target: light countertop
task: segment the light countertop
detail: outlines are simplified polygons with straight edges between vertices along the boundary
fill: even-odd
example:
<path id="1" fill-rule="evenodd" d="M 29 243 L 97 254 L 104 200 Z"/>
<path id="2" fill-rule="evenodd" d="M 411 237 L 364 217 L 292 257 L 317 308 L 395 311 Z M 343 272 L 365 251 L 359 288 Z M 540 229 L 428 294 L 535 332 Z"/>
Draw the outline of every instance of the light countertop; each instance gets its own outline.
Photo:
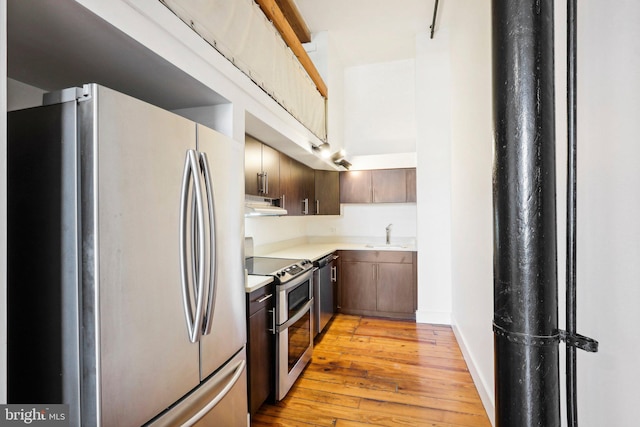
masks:
<path id="1" fill-rule="evenodd" d="M 361 250 L 384 251 L 415 251 L 415 245 L 410 244 L 402 245 L 372 245 L 359 243 L 339 242 L 334 242 L 330 243 L 313 243 L 301 244 L 267 253 L 259 256 L 264 256 L 282 258 L 307 259 L 314 261 L 332 253 L 337 250 Z"/>
<path id="2" fill-rule="evenodd" d="M 308 243 L 300 242 L 294 242 L 290 245 L 286 245 L 256 254 L 256 256 L 260 256 L 280 258 L 303 259 L 307 259 L 315 261 L 338 250 L 360 250 L 383 251 L 415 251 L 416 247 L 415 243 L 396 244 L 386 245 L 384 243 L 375 245 L 361 242 L 335 241 L 337 242 L 312 242 Z M 272 278 L 268 276 L 260 276 L 248 275 L 245 287 L 247 293 L 254 291 L 271 282 Z"/>
<path id="3" fill-rule="evenodd" d="M 252 275 L 247 275 L 245 283 L 245 292 L 250 293 L 272 282 L 274 278 L 270 276 Z"/>

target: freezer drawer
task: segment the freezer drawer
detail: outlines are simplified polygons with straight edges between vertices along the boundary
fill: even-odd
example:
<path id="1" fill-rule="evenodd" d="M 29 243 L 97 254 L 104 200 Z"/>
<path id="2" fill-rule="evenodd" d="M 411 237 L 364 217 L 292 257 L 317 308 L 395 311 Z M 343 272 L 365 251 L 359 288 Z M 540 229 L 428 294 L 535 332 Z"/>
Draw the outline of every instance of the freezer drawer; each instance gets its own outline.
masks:
<path id="1" fill-rule="evenodd" d="M 247 423 L 247 404 L 246 353 L 244 348 L 228 362 L 214 375 L 162 416 L 148 424 L 147 427 L 182 426 L 212 426 L 245 427 Z"/>

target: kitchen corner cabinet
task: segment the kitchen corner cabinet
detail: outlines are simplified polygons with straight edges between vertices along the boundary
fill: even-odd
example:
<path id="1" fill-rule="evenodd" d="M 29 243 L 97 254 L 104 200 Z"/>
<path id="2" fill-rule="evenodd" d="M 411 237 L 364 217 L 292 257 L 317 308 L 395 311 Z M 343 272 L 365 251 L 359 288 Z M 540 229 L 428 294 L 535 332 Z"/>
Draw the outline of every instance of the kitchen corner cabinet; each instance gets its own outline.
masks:
<path id="1" fill-rule="evenodd" d="M 315 170 L 315 200 L 316 198 L 315 213 L 318 215 L 340 215 L 340 197 L 339 172 L 322 170 Z"/>
<path id="2" fill-rule="evenodd" d="M 275 387 L 275 340 L 270 328 L 272 328 L 275 295 L 273 282 L 247 295 L 247 350 L 248 372 L 248 389 L 247 387 L 249 412 L 252 416 L 270 396 Z"/>
<path id="3" fill-rule="evenodd" d="M 274 149 L 246 134 L 245 141 L 245 194 L 270 198 L 280 198 L 280 153 Z"/>
<path id="4" fill-rule="evenodd" d="M 411 169 L 388 169 L 361 171 L 350 171 L 340 172 L 340 203 L 400 203 L 415 202 L 416 198 L 415 191 L 416 187 L 415 182 L 415 168 Z"/>
<path id="5" fill-rule="evenodd" d="M 404 251 L 340 251 L 339 285 L 340 289 L 339 311 L 346 314 L 386 317 L 392 318 L 415 319 L 415 311 L 417 307 L 417 271 L 416 252 Z"/>

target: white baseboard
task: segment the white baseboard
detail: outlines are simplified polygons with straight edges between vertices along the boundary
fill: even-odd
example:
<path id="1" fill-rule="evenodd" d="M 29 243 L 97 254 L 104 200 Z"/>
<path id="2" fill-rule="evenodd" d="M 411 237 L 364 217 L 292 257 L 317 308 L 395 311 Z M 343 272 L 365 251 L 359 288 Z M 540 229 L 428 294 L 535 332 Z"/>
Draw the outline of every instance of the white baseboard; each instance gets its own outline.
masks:
<path id="1" fill-rule="evenodd" d="M 442 324 L 443 325 L 451 325 L 451 312 L 422 311 L 416 311 L 416 323 Z"/>
<path id="2" fill-rule="evenodd" d="M 466 344 L 466 341 L 463 334 L 457 327 L 453 321 L 452 323 L 452 328 L 475 385 L 488 416 L 492 425 L 495 426 L 495 412 L 494 391 L 490 388 L 477 369 L 474 359 Z"/>

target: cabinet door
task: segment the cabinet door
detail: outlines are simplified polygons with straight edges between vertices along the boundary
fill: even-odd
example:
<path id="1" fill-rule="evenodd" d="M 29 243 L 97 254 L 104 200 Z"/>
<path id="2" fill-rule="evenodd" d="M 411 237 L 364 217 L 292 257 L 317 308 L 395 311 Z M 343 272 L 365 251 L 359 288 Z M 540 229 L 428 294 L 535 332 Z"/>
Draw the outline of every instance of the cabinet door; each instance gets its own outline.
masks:
<path id="1" fill-rule="evenodd" d="M 335 259 L 333 263 L 331 276 L 333 285 L 334 295 L 335 296 L 333 310 L 336 314 L 341 306 L 341 285 L 340 287 L 341 263 L 339 253 L 336 253 Z"/>
<path id="2" fill-rule="evenodd" d="M 341 278 L 340 285 L 342 289 L 341 302 L 341 308 L 344 310 L 376 310 L 376 292 L 375 269 L 375 264 L 359 262 L 347 262 L 343 260 L 341 264 Z"/>
<path id="3" fill-rule="evenodd" d="M 271 314 L 266 307 L 261 309 L 251 316 L 248 321 L 249 337 L 249 350 L 250 354 L 249 361 L 249 397 L 250 413 L 254 414 L 268 397 L 273 383 L 272 376 L 272 372 L 274 361 L 271 348 L 272 335 L 268 330 L 270 327 Z"/>
<path id="4" fill-rule="evenodd" d="M 280 182 L 281 202 L 281 206 L 285 208 L 289 215 L 302 215 L 302 207 L 300 193 L 300 187 L 299 183 L 300 179 L 300 173 L 299 168 L 297 168 L 293 159 L 281 153 L 280 158 Z"/>
<path id="5" fill-rule="evenodd" d="M 306 215 L 313 215 L 316 213 L 315 198 L 315 174 L 313 169 L 305 165 L 301 164 L 302 178 L 301 183 L 302 195 L 302 199 L 305 204 L 306 210 L 304 213 Z"/>
<path id="6" fill-rule="evenodd" d="M 245 143 L 245 160 L 244 164 L 245 178 L 245 194 L 257 196 L 261 195 L 259 192 L 260 184 L 259 179 L 259 175 L 262 171 L 262 143 L 246 134 Z"/>
<path id="7" fill-rule="evenodd" d="M 413 313 L 415 310 L 415 304 L 416 282 L 414 276 L 413 264 L 387 263 L 381 263 L 377 265 L 377 309 L 378 311 L 402 313 Z"/>
<path id="8" fill-rule="evenodd" d="M 346 172 L 340 172 L 340 203 L 372 203 L 371 171 L 348 171 Z"/>
<path id="9" fill-rule="evenodd" d="M 407 191 L 406 186 L 407 182 L 405 169 L 389 169 L 385 170 L 375 170 L 371 171 L 372 175 L 373 197 L 373 203 L 403 203 L 407 201 Z"/>
<path id="10" fill-rule="evenodd" d="M 268 285 L 253 292 L 247 296 L 247 312 L 249 316 L 247 322 L 248 338 L 247 343 L 248 375 L 248 396 L 250 413 L 253 414 L 269 396 L 275 384 L 274 380 L 275 358 L 274 336 L 269 330 L 272 325 L 272 311 L 274 306 L 273 285 Z"/>
<path id="11" fill-rule="evenodd" d="M 339 215 L 340 213 L 339 172 L 319 170 L 315 170 L 315 196 L 317 201 L 316 210 L 316 214 L 321 215 Z"/>
<path id="12" fill-rule="evenodd" d="M 266 145 L 262 144 L 262 169 L 266 176 L 267 182 L 266 191 L 263 195 L 270 198 L 280 198 L 281 195 L 279 187 L 280 177 L 280 153 L 274 149 Z"/>
<path id="13" fill-rule="evenodd" d="M 407 186 L 407 202 L 417 202 L 416 176 L 416 168 L 411 168 L 406 170 Z"/>

